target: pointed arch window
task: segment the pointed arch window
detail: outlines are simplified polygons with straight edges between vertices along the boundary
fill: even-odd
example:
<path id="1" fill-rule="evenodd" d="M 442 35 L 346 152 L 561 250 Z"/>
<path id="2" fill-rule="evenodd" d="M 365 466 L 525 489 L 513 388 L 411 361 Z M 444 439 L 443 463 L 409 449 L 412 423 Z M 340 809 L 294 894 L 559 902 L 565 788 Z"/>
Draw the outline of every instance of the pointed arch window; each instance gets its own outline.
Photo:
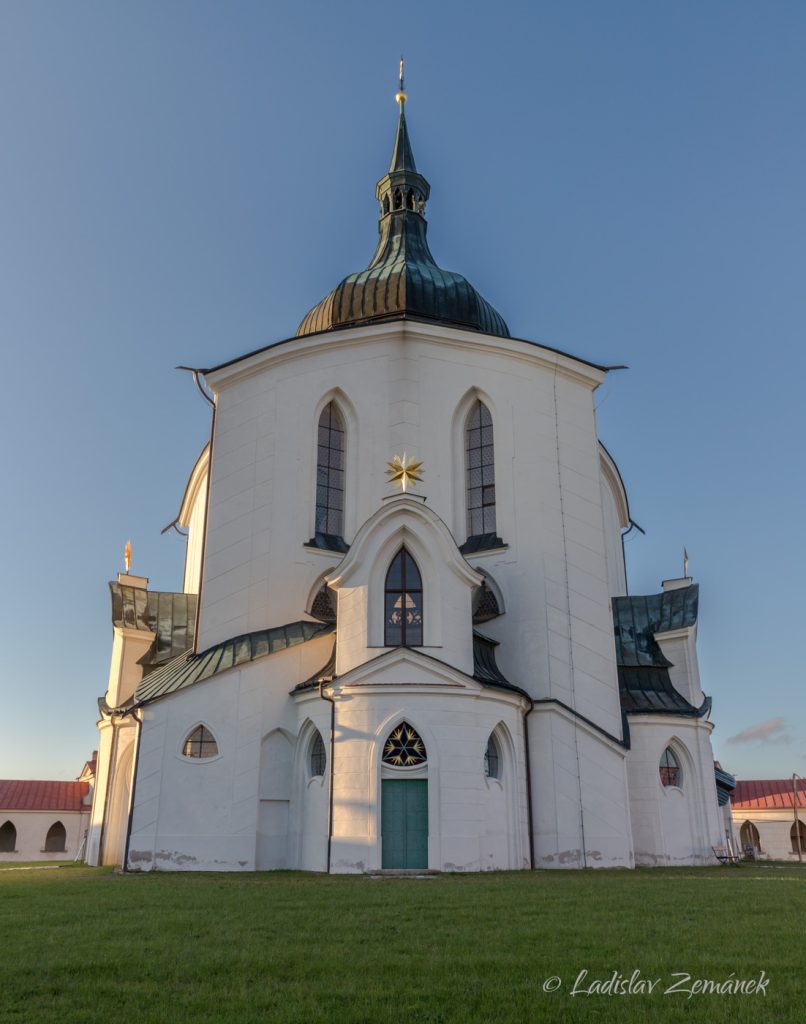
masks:
<path id="1" fill-rule="evenodd" d="M 384 646 L 421 646 L 423 642 L 423 591 L 421 575 L 415 561 L 406 548 L 402 547 L 392 561 L 387 572 L 385 584 L 385 631 Z"/>
<path id="2" fill-rule="evenodd" d="M 324 776 L 326 767 L 327 759 L 326 751 L 323 739 L 320 733 L 317 730 L 311 742 L 309 754 L 309 770 L 312 778 Z"/>
<path id="3" fill-rule="evenodd" d="M 66 848 L 66 830 L 63 824 L 57 820 L 49 829 L 46 836 L 44 850 L 46 852 L 65 852 Z"/>
<path id="4" fill-rule="evenodd" d="M 0 829 L 0 852 L 11 853 L 16 851 L 17 830 L 10 820 L 4 823 Z"/>
<path id="5" fill-rule="evenodd" d="M 318 425 L 317 452 L 317 472 L 315 526 L 316 537 L 343 543 L 344 517 L 344 489 L 345 431 L 343 418 L 336 404 L 332 400 L 323 408 Z"/>
<path id="6" fill-rule="evenodd" d="M 484 755 L 484 773 L 487 778 L 500 779 L 500 771 L 501 759 L 498 745 L 492 733 L 488 739 Z"/>
<path id="7" fill-rule="evenodd" d="M 682 775 L 680 764 L 678 759 L 671 747 L 667 747 L 662 754 L 659 765 L 660 779 L 663 786 L 681 787 Z"/>
<path id="8" fill-rule="evenodd" d="M 214 736 L 211 731 L 203 725 L 198 725 L 187 737 L 183 746 L 183 756 L 190 758 L 210 758 L 218 755 L 218 747 Z"/>
<path id="9" fill-rule="evenodd" d="M 471 537 L 496 534 L 496 510 L 493 427 L 491 414 L 483 402 L 476 400 L 468 415 L 465 430 L 467 534 Z"/>

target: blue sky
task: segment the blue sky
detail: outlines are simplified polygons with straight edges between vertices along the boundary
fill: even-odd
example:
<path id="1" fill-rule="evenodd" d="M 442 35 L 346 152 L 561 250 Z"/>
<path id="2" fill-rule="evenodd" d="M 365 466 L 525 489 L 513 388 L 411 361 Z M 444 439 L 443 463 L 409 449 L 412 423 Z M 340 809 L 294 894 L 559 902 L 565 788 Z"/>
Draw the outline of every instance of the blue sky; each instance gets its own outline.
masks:
<path id="1" fill-rule="evenodd" d="M 464 273 L 505 316 L 514 334 L 629 370 L 612 374 L 598 393 L 600 430 L 628 485 L 633 516 L 646 530 L 626 542 L 632 593 L 655 592 L 662 578 L 679 575 L 684 544 L 701 591 L 699 648 L 704 689 L 714 697 L 715 749 L 724 766 L 744 777 L 806 774 L 806 690 L 800 649 L 805 611 L 804 347 L 806 254 L 806 4 L 709 0 L 520 3 L 416 2 L 389 7 L 369 3 L 5 2 L 0 7 L 0 343 L 3 357 L 0 636 L 0 777 L 73 777 L 96 744 L 96 700 L 105 690 L 112 641 L 107 583 L 121 567 L 123 544 L 132 537 L 135 572 L 149 576 L 155 590 L 180 587 L 182 542 L 159 532 L 176 514 L 188 473 L 209 432 L 209 411 L 177 364 L 210 365 L 292 334 L 303 314 L 347 273 L 367 265 L 377 236 L 374 184 L 388 165 L 395 120 L 395 78 L 399 53 L 407 54 L 408 117 L 418 165 L 432 183 L 428 236 L 439 264 Z"/>

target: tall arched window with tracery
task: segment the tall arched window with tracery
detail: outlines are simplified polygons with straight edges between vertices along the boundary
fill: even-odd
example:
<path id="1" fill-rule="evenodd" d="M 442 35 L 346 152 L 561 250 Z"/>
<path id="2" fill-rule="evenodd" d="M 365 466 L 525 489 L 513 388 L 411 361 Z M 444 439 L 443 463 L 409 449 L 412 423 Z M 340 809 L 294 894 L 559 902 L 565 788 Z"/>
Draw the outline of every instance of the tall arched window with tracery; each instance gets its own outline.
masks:
<path id="1" fill-rule="evenodd" d="M 317 539 L 322 539 L 327 546 L 334 546 L 335 541 L 342 541 L 344 526 L 344 485 L 345 433 L 343 418 L 336 404 L 332 400 L 323 409 L 318 423 L 315 529 Z"/>
<path id="2" fill-rule="evenodd" d="M 405 547 L 401 547 L 389 566 L 385 583 L 385 646 L 421 646 L 423 642 L 423 594 L 422 579 L 415 561 Z"/>
<path id="3" fill-rule="evenodd" d="M 491 414 L 483 402 L 476 400 L 468 415 L 465 428 L 466 501 L 468 537 L 496 534 L 496 512 L 493 427 Z"/>

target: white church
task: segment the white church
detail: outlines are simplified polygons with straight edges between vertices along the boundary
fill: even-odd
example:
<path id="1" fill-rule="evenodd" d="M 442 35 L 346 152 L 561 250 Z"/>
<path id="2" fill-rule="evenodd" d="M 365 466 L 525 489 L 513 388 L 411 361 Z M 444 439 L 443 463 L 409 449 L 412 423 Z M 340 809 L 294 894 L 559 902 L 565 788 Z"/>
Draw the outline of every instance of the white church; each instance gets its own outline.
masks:
<path id="1" fill-rule="evenodd" d="M 174 527 L 188 535 L 182 592 L 151 592 L 147 579 L 122 572 L 110 585 L 114 636 L 108 689 L 100 700 L 99 748 L 86 860 L 136 871 L 297 869 L 341 873 L 716 864 L 713 849 L 726 845 L 724 808 L 733 779 L 713 768 L 711 701 L 702 691 L 696 653 L 698 586 L 688 577 L 666 581 L 657 595 L 628 595 L 622 536 L 632 525 L 625 488 L 616 464 L 597 436 L 594 398 L 609 369 L 510 334 L 503 318 L 464 277 L 436 265 L 426 238 L 429 184 L 414 164 L 401 85 L 398 122 L 390 169 L 376 185 L 380 239 L 367 269 L 351 274 L 305 316 L 293 337 L 193 374 L 212 407 L 212 436 L 193 467 Z"/>

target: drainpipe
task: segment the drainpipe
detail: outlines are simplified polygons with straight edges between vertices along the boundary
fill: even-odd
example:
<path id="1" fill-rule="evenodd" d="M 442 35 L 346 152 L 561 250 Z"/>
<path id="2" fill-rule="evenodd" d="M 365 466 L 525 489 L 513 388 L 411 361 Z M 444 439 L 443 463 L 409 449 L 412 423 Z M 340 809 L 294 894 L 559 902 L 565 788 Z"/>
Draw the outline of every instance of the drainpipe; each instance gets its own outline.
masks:
<path id="1" fill-rule="evenodd" d="M 535 705 L 531 697 L 527 697 L 530 702 L 530 706 L 523 716 L 525 759 L 527 802 L 527 814 L 529 847 L 530 869 L 534 871 L 535 865 L 532 798 L 531 771 L 529 744 L 528 715 L 534 710 Z"/>
<path id="2" fill-rule="evenodd" d="M 333 827 L 334 789 L 334 755 L 335 713 L 335 699 L 331 696 L 326 696 L 324 692 L 324 681 L 319 682 L 319 694 L 320 698 L 330 703 L 331 709 L 329 756 L 329 795 L 328 818 L 327 861 L 327 873 L 331 873 L 331 858 Z"/>
<path id="3" fill-rule="evenodd" d="M 122 867 L 123 873 L 128 872 L 128 859 L 134 807 L 135 803 L 136 785 L 139 762 L 141 731 L 142 727 L 142 717 L 134 710 L 133 715 L 137 724 L 137 729 L 135 741 L 136 745 L 133 766 L 132 783 L 131 787 L 126 836 Z"/>

